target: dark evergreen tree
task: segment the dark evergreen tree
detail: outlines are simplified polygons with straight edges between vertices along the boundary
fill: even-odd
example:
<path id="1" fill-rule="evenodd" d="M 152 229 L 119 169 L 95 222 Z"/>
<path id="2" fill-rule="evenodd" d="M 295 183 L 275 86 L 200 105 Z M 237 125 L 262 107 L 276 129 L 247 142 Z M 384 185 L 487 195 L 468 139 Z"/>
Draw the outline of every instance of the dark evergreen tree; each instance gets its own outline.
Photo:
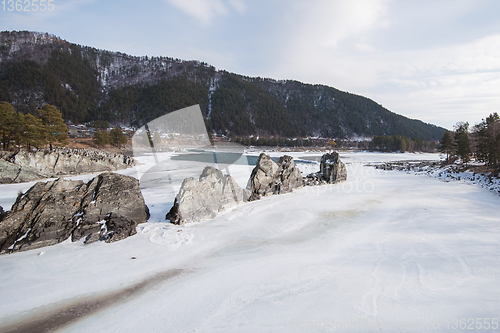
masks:
<path id="1" fill-rule="evenodd" d="M 2 146 L 3 150 L 7 150 L 12 139 L 13 132 L 14 128 L 14 121 L 16 112 L 11 104 L 7 102 L 0 102 L 0 134 L 2 142 Z"/>
<path id="2" fill-rule="evenodd" d="M 485 122 L 486 124 L 486 141 L 485 146 L 486 150 L 485 154 L 486 156 L 486 160 L 489 165 L 499 165 L 500 161 L 500 118 L 498 114 L 494 113 L 487 117 Z"/>
<path id="3" fill-rule="evenodd" d="M 127 139 L 121 128 L 122 127 L 117 126 L 110 131 L 111 143 L 116 146 L 119 147 L 123 144 L 127 143 Z"/>
<path id="4" fill-rule="evenodd" d="M 96 131 L 93 136 L 93 142 L 98 146 L 104 146 L 111 143 L 111 137 L 110 133 L 106 130 L 99 130 L 101 131 Z"/>
<path id="5" fill-rule="evenodd" d="M 449 161 L 449 158 L 453 148 L 453 142 L 449 131 L 446 131 L 443 135 L 443 136 L 439 142 L 438 147 L 438 151 L 444 154 L 446 154 L 446 161 Z"/>
<path id="6" fill-rule="evenodd" d="M 39 148 L 44 144 L 45 128 L 43 124 L 41 119 L 37 118 L 31 114 L 25 114 L 24 117 L 24 126 L 23 133 L 22 142 L 27 148 L 29 151 L 32 147 Z"/>
<path id="7" fill-rule="evenodd" d="M 469 122 L 460 122 L 455 125 L 454 148 L 454 153 L 461 158 L 462 162 L 466 164 L 469 162 L 471 153 L 469 134 Z"/>
<path id="8" fill-rule="evenodd" d="M 47 104 L 39 111 L 39 115 L 43 124 L 45 127 L 45 140 L 50 144 L 50 150 L 52 150 L 55 143 L 64 144 L 68 144 L 68 130 L 65 124 L 60 111 L 55 107 L 51 105 Z"/>

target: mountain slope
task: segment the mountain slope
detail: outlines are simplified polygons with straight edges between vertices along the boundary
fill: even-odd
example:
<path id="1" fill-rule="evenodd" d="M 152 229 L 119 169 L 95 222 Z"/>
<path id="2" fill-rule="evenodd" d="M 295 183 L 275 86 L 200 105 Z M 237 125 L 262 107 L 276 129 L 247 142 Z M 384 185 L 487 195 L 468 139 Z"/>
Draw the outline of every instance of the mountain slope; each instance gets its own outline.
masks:
<path id="1" fill-rule="evenodd" d="M 402 135 L 428 140 L 440 138 L 445 129 L 393 113 L 368 98 L 348 93 L 323 85 L 311 85 L 289 80 L 284 81 L 247 77 L 222 71 L 216 71 L 214 67 L 198 61 L 186 61 L 165 57 L 134 57 L 122 54 L 69 43 L 53 35 L 31 32 L 1 32 L 0 37 L 0 100 L 10 101 L 21 112 L 33 112 L 45 103 L 53 104 L 60 108 L 65 119 L 78 122 L 102 119 L 114 122 L 128 123 L 138 126 L 166 113 L 195 104 L 200 104 L 208 128 L 212 131 L 242 135 L 256 134 L 260 135 L 301 136 L 312 135 L 328 137 L 338 137 L 384 135 Z"/>

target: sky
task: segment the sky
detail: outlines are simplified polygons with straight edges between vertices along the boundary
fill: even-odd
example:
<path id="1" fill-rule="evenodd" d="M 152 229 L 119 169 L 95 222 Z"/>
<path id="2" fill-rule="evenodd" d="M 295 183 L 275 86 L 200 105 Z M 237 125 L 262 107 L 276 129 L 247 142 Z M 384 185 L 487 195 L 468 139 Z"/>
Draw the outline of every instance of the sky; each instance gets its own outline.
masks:
<path id="1" fill-rule="evenodd" d="M 73 43 L 140 56 L 160 56 L 203 61 L 221 69 L 244 75 L 281 79 L 290 79 L 313 84 L 323 84 L 371 98 L 391 111 L 450 129 L 459 121 L 467 121 L 473 126 L 491 113 L 500 111 L 500 0 L 460 0 L 446 1 L 424 0 L 343 0 L 153 0 L 149 1 L 111 0 L 37 0 L 37 5 L 50 3 L 52 11 L 19 7 L 12 10 L 12 1 L 7 0 L 0 3 L 0 30 L 25 30 L 47 32 Z M 32 0 L 22 2 L 24 7 Z"/>

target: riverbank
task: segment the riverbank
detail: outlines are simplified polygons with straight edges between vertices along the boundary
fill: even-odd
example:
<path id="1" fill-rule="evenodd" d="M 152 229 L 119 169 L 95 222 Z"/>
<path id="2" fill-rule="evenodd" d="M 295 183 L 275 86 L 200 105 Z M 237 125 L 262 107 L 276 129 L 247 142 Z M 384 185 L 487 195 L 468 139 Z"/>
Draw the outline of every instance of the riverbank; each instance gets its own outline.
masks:
<path id="1" fill-rule="evenodd" d="M 128 168 L 135 165 L 135 160 L 130 156 L 118 153 L 110 153 L 105 151 L 94 149 L 80 149 L 56 148 L 51 151 L 45 150 L 39 150 L 35 152 L 30 152 L 22 150 L 17 152 L 0 152 L 0 183 L 5 184 L 26 182 L 69 175 L 85 174 L 92 173 L 110 171 L 115 171 Z"/>
<path id="2" fill-rule="evenodd" d="M 460 181 L 481 186 L 494 192 L 500 195 L 500 178 L 498 172 L 487 167 L 482 164 L 478 164 L 472 163 L 466 166 L 460 163 L 445 164 L 437 161 L 410 161 L 389 162 L 378 164 L 368 164 L 378 169 L 389 171 L 398 171 L 418 175 L 424 175 L 440 179 L 444 181 Z"/>

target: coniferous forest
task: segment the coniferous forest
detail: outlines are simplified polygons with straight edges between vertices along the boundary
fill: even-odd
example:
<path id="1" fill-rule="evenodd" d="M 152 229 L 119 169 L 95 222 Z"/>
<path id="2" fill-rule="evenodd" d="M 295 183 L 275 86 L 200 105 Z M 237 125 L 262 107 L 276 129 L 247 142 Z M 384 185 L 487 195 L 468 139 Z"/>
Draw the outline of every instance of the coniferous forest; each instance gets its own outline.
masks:
<path id="1" fill-rule="evenodd" d="M 0 101 L 8 102 L 20 113 L 33 115 L 47 103 L 59 109 L 66 122 L 77 123 L 96 121 L 107 121 L 116 125 L 140 126 L 166 113 L 196 104 L 200 105 L 209 132 L 235 136 L 297 137 L 314 136 L 337 138 L 347 138 L 353 136 L 396 135 L 423 140 L 437 140 L 443 135 L 445 129 L 393 113 L 368 98 L 322 85 L 312 85 L 289 80 L 279 81 L 271 79 L 242 76 L 224 71 L 199 61 L 186 61 L 165 57 L 134 57 L 119 53 L 72 44 L 48 33 L 25 32 L 1 32 L 0 37 Z"/>
<path id="2" fill-rule="evenodd" d="M 468 122 L 459 122 L 455 125 L 454 130 L 445 132 L 439 142 L 438 149 L 441 153 L 446 154 L 446 159 L 451 162 L 454 159 L 459 158 L 465 164 L 472 160 L 482 162 L 491 167 L 500 167 L 500 117 L 497 113 L 493 113 L 484 119 L 479 123 L 471 127 Z"/>

